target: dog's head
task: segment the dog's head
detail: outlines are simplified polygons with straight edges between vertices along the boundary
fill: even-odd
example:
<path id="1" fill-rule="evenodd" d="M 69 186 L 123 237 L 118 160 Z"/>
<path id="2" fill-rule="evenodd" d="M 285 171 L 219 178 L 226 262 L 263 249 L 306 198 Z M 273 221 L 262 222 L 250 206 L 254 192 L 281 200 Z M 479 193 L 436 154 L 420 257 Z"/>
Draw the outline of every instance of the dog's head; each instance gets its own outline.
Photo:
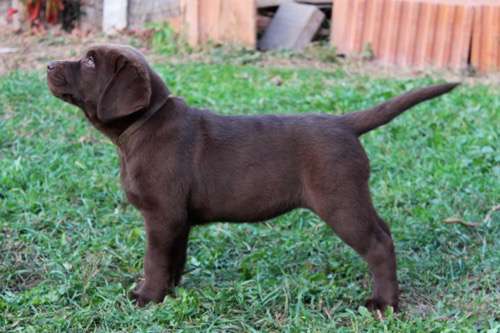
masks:
<path id="1" fill-rule="evenodd" d="M 55 61 L 48 64 L 47 69 L 47 75 L 48 85 L 52 93 L 57 97 L 71 104 L 78 106 L 84 111 L 87 118 L 97 127 L 101 129 L 111 124 L 116 120 L 123 119 L 140 112 L 144 112 L 152 103 L 154 98 L 161 98 L 168 93 L 160 78 L 153 72 L 140 52 L 132 47 L 116 45 L 101 45 L 92 47 L 85 52 L 81 59 L 74 61 Z"/>

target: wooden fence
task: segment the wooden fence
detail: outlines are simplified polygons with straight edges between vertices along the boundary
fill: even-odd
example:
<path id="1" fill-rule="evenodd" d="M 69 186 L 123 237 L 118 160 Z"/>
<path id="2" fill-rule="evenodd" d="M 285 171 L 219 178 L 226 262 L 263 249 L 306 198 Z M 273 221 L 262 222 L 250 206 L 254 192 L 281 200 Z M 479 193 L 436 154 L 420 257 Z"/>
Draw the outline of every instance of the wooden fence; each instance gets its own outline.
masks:
<path id="1" fill-rule="evenodd" d="M 368 49 L 372 51 L 375 59 L 382 63 L 419 68 L 429 67 L 448 68 L 459 70 L 472 66 L 481 71 L 494 71 L 500 69 L 500 0 L 333 0 L 331 40 L 339 52 L 348 55 L 356 55 Z M 209 41 L 222 42 L 235 42 L 250 47 L 256 47 L 256 0 L 180 0 L 181 5 L 180 16 L 172 21 L 179 29 L 184 30 L 191 44 L 195 45 Z"/>
<path id="2" fill-rule="evenodd" d="M 372 51 L 376 60 L 382 63 L 419 68 L 429 67 L 448 68 L 460 70 L 471 66 L 482 72 L 500 70 L 500 0 L 330 0 L 333 4 L 331 23 L 331 41 L 339 53 L 347 55 L 356 55 L 368 50 Z M 257 31 L 258 3 L 271 2 L 276 5 L 291 0 L 86 0 L 82 3 L 87 14 L 84 20 L 90 28 L 101 28 L 97 18 L 102 18 L 102 26 L 105 31 L 119 30 L 125 28 L 141 28 L 145 22 L 167 20 L 188 39 L 190 44 L 197 45 L 212 41 L 218 43 L 237 43 L 254 49 L 257 44 Z M 9 6 L 23 8 L 24 4 L 23 0 L 0 0 L 0 9 L 6 10 Z M 4 21 L 0 19 L 0 26 L 5 25 Z"/>
<path id="3" fill-rule="evenodd" d="M 500 69 L 500 0 L 334 0 L 333 27 L 331 34 L 332 42 L 342 54 L 356 54 L 370 49 L 376 58 L 383 63 L 421 68 L 431 66 L 443 68 L 463 69 L 470 65 L 482 71 Z"/>

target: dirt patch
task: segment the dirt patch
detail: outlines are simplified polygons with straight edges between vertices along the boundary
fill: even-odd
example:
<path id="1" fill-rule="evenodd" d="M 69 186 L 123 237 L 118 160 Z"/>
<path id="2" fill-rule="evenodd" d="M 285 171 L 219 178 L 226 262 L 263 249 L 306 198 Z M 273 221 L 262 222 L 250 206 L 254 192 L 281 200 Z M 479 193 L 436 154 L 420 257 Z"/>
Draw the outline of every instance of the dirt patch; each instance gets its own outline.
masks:
<path id="1" fill-rule="evenodd" d="M 0 76 L 16 70 L 39 70 L 44 68 L 49 61 L 60 59 L 75 58 L 79 57 L 84 50 L 93 44 L 108 43 L 129 44 L 147 51 L 145 47 L 146 43 L 142 43 L 140 38 L 126 34 L 120 34 L 111 37 L 103 34 L 68 34 L 57 29 L 53 29 L 43 34 L 34 34 L 28 33 L 16 34 L 5 31 L 0 32 Z"/>

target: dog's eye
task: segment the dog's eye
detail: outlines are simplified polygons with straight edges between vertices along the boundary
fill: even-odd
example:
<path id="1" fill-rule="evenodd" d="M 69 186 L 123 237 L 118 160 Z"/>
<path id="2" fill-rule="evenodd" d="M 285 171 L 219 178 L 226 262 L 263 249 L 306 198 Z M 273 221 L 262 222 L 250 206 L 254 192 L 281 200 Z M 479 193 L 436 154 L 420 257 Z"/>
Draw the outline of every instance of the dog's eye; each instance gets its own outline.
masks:
<path id="1" fill-rule="evenodd" d="M 83 60 L 83 65 L 89 68 L 95 68 L 95 61 L 93 56 L 89 56 L 84 59 Z"/>

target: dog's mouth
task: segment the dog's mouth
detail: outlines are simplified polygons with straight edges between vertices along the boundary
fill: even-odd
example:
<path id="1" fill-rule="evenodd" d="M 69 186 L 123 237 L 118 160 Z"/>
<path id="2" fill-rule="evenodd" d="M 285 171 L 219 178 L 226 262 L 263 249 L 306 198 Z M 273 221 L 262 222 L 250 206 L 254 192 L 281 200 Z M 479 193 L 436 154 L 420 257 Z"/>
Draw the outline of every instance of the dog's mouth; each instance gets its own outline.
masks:
<path id="1" fill-rule="evenodd" d="M 77 97 L 73 94 L 69 92 L 66 91 L 66 89 L 60 89 L 64 87 L 62 86 L 58 86 L 52 85 L 52 82 L 48 81 L 50 82 L 49 87 L 53 95 L 58 98 L 64 101 L 65 102 L 75 105 L 79 105 Z"/>
<path id="2" fill-rule="evenodd" d="M 60 88 L 62 88 L 62 86 L 58 86 L 51 84 L 53 83 L 49 81 L 49 86 L 50 90 L 54 96 L 63 100 L 67 102 L 70 102 L 74 100 L 74 96 L 70 93 L 63 91 L 65 90 Z"/>
<path id="3" fill-rule="evenodd" d="M 53 77 L 55 78 L 51 79 L 51 83 L 56 87 L 63 87 L 67 85 L 68 83 L 65 78 L 61 77 Z"/>
<path id="4" fill-rule="evenodd" d="M 48 80 L 50 85 L 56 88 L 63 87 L 67 85 L 68 83 L 66 79 L 63 75 L 56 73 L 49 73 L 48 76 Z"/>
<path id="5" fill-rule="evenodd" d="M 74 95 L 70 93 L 64 93 L 59 96 L 58 97 L 64 101 L 71 104 L 79 107 L 83 107 L 83 103 L 79 98 Z"/>
<path id="6" fill-rule="evenodd" d="M 48 76 L 48 84 L 49 88 L 54 96 L 61 99 L 66 102 L 73 104 L 76 104 L 77 100 L 72 93 L 67 92 L 68 88 L 68 83 L 64 76 L 55 74 L 49 75 Z"/>

